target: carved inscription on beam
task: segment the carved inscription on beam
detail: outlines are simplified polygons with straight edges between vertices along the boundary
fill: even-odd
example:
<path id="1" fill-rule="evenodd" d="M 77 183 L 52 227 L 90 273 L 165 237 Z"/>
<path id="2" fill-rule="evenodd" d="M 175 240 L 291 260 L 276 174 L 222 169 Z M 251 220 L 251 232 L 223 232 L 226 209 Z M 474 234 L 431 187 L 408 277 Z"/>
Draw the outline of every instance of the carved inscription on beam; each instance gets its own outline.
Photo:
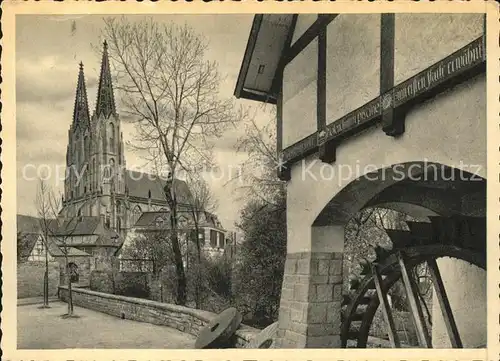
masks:
<path id="1" fill-rule="evenodd" d="M 323 133 L 316 132 L 283 150 L 283 160 L 290 164 L 318 151 L 319 147 L 326 143 L 337 144 L 368 126 L 380 120 L 383 112 L 394 109 L 393 116 L 399 119 L 403 119 L 406 112 L 410 107 L 480 73 L 485 71 L 486 54 L 484 46 L 484 37 L 480 37 L 454 53 L 405 81 L 378 97 L 343 117 L 331 123 L 325 128 Z M 404 127 L 404 123 L 400 125 Z"/>

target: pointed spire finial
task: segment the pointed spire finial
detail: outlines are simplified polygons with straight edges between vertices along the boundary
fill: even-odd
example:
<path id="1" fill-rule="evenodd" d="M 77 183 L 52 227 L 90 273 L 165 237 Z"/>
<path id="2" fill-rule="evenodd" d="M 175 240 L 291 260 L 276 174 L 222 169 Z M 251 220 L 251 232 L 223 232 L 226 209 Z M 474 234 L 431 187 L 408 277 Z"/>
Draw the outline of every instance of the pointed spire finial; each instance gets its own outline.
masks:
<path id="1" fill-rule="evenodd" d="M 76 125 L 82 124 L 87 127 L 90 123 L 90 119 L 88 107 L 87 95 L 83 69 L 83 62 L 79 62 L 79 71 L 77 85 L 73 119 L 73 123 L 76 127 Z"/>
<path id="2" fill-rule="evenodd" d="M 101 113 L 107 118 L 112 114 L 116 114 L 114 99 L 110 67 L 107 48 L 107 44 L 106 39 L 103 43 L 103 52 L 102 57 L 101 68 L 95 112 L 96 116 L 100 116 Z"/>

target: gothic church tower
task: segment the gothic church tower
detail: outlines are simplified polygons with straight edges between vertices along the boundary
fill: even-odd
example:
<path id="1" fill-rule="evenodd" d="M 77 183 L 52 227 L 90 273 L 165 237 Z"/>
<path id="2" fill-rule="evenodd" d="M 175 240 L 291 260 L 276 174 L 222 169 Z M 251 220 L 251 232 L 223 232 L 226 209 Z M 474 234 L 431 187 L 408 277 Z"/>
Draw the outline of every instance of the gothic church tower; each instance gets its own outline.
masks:
<path id="1" fill-rule="evenodd" d="M 95 112 L 90 119 L 82 62 L 80 64 L 74 110 L 73 121 L 68 134 L 69 142 L 67 149 L 66 165 L 68 170 L 65 182 L 65 192 L 64 207 L 67 216 L 101 216 L 109 227 L 119 232 L 124 226 L 125 212 L 125 164 L 123 138 L 119 116 L 116 111 L 110 68 L 107 43 L 104 43 Z"/>

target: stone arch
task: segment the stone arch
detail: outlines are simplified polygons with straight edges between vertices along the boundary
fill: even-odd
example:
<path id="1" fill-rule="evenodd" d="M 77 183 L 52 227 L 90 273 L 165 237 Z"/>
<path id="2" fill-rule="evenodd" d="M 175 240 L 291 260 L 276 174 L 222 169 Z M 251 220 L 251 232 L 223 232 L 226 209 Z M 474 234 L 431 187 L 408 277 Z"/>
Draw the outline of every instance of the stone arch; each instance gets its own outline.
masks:
<path id="1" fill-rule="evenodd" d="M 396 210 L 418 218 L 434 215 L 450 216 L 455 215 L 471 215 L 471 208 L 481 210 L 482 215 L 486 216 L 486 180 L 480 176 L 467 171 L 436 162 L 416 161 L 395 164 L 366 173 L 354 179 L 341 189 L 330 199 L 316 217 L 311 227 L 311 251 L 333 250 L 342 253 L 344 244 L 344 227 L 351 218 L 358 212 L 367 207 L 380 207 Z M 470 206 L 471 199 L 474 205 Z"/>
<path id="2" fill-rule="evenodd" d="M 417 209 L 423 207 L 441 215 L 465 214 L 461 200 L 461 196 L 486 192 L 486 179 L 467 171 L 434 162 L 417 161 L 397 164 L 365 174 L 353 180 L 331 198 L 315 219 L 313 226 L 336 225 L 344 224 L 356 213 L 367 206 L 376 206 L 382 204 L 400 203 L 412 205 Z M 411 213 L 411 205 L 406 212 Z"/>
<path id="3" fill-rule="evenodd" d="M 480 209 L 478 214 L 486 215 L 486 179 L 467 171 L 437 162 L 409 161 L 370 171 L 352 178 L 342 186 L 326 188 L 334 191 L 329 194 L 315 194 L 314 202 L 324 200 L 324 206 L 304 225 L 310 228 L 303 232 L 295 226 L 288 234 L 287 255 L 281 300 L 279 332 L 280 342 L 290 342 L 284 332 L 292 329 L 288 323 L 312 324 L 322 331 L 317 335 L 302 334 L 300 344 L 306 347 L 340 347 L 340 305 L 342 297 L 344 237 L 345 225 L 358 212 L 367 207 L 382 207 L 397 210 L 418 217 L 433 215 L 471 215 L 473 209 Z M 306 304 L 300 320 L 296 320 L 293 316 L 295 304 Z M 319 180 L 325 184 L 329 181 Z"/>

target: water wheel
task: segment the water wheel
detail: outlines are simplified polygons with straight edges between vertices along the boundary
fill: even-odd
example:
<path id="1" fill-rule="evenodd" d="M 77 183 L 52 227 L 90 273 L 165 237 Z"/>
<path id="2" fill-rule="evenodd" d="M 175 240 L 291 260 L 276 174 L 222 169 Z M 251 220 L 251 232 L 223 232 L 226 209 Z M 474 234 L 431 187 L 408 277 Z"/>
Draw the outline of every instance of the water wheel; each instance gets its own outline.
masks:
<path id="1" fill-rule="evenodd" d="M 375 248 L 376 259 L 371 262 L 365 260 L 361 264 L 361 278 L 352 279 L 350 283 L 350 292 L 343 297 L 341 318 L 342 320 L 341 337 L 343 348 L 351 347 L 366 348 L 370 329 L 377 309 L 381 306 L 390 346 L 395 348 L 403 347 L 394 326 L 391 307 L 389 307 L 387 293 L 396 282 L 401 281 L 404 286 L 420 347 L 432 347 L 428 328 L 425 322 L 421 306 L 418 300 L 416 280 L 412 277 L 412 270 L 419 265 L 426 264 L 430 272 L 431 278 L 447 329 L 452 347 L 457 348 L 463 347 L 436 261 L 440 257 L 448 257 L 463 260 L 482 269 L 486 270 L 486 219 L 482 217 L 461 217 L 448 218 L 442 217 L 429 217 L 431 222 L 407 222 L 410 230 L 385 230 L 393 243 L 392 250 L 379 247 Z"/>

